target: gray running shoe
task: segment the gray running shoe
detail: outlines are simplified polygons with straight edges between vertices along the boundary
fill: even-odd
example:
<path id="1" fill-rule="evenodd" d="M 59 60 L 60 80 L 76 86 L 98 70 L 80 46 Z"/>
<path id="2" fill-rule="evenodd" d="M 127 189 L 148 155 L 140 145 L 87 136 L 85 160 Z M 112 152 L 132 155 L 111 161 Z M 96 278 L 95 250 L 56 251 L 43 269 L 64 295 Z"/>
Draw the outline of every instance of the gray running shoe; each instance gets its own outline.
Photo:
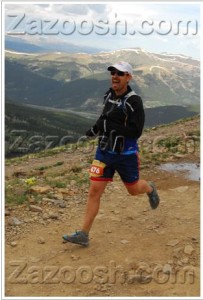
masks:
<path id="1" fill-rule="evenodd" d="M 82 245 L 84 246 L 88 246 L 89 244 L 89 238 L 88 234 L 82 231 L 76 231 L 74 234 L 70 235 L 63 235 L 63 238 L 65 242 L 70 242 L 76 244 Z"/>
<path id="2" fill-rule="evenodd" d="M 153 191 L 151 193 L 147 194 L 149 198 L 150 205 L 152 209 L 156 209 L 158 206 L 160 201 L 159 196 L 157 192 L 156 187 L 154 183 L 155 182 L 149 182 L 149 184 L 153 189 Z"/>

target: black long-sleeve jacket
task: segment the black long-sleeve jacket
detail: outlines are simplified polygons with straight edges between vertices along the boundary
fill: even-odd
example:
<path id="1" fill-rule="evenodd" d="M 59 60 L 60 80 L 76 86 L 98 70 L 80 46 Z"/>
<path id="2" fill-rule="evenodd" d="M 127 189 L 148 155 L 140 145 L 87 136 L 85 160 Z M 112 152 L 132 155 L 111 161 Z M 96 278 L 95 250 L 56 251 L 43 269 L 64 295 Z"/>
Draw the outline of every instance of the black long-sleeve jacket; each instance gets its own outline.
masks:
<path id="1" fill-rule="evenodd" d="M 102 133 L 105 132 L 108 134 L 112 130 L 116 130 L 118 134 L 122 135 L 125 137 L 138 139 L 141 135 L 143 130 L 145 119 L 145 115 L 142 101 L 141 97 L 135 94 L 128 85 L 127 93 L 116 99 L 114 91 L 110 88 L 108 92 L 104 95 L 104 106 L 103 111 L 101 115 L 96 123 L 100 132 Z"/>
<path id="2" fill-rule="evenodd" d="M 106 140 L 110 137 L 117 141 L 118 143 L 122 141 L 122 151 L 128 151 L 128 148 L 132 148 L 133 146 L 137 145 L 137 140 L 141 135 L 143 130 L 145 119 L 145 115 L 142 100 L 140 96 L 136 95 L 134 91 L 128 85 L 126 93 L 118 97 L 116 97 L 115 93 L 111 87 L 104 96 L 104 106 L 103 111 L 96 123 L 91 130 L 93 135 L 99 133 L 100 139 L 100 143 L 102 139 L 106 139 Z M 114 141 L 111 143 L 115 146 Z M 121 146 L 118 147 L 121 148 Z"/>

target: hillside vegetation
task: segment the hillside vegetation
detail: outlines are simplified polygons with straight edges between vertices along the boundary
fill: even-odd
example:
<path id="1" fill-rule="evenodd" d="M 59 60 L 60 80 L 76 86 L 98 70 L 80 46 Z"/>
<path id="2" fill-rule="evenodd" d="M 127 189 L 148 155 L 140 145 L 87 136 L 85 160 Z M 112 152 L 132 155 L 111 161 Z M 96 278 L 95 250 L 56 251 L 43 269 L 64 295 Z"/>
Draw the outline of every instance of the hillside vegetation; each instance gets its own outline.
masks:
<path id="1" fill-rule="evenodd" d="M 6 102 L 5 109 L 5 139 L 6 145 L 5 150 L 6 157 L 19 156 L 28 153 L 38 152 L 45 149 L 49 149 L 60 146 L 73 143 L 75 142 L 84 136 L 86 131 L 94 124 L 99 115 L 95 115 L 91 118 L 63 110 L 49 110 L 48 108 L 38 107 L 38 108 L 15 104 L 16 103 Z M 149 108 L 145 110 L 146 117 L 145 128 L 156 126 L 162 124 L 167 124 L 181 119 L 190 117 L 198 113 L 181 106 L 169 106 L 165 107 Z"/>
<path id="2" fill-rule="evenodd" d="M 5 110 L 5 122 L 6 156 L 16 156 L 32 152 L 37 152 L 44 149 L 47 149 L 62 145 L 75 142 L 80 137 L 89 129 L 92 124 L 92 120 L 69 112 L 55 111 L 50 111 L 19 105 L 12 103 L 6 103 Z"/>

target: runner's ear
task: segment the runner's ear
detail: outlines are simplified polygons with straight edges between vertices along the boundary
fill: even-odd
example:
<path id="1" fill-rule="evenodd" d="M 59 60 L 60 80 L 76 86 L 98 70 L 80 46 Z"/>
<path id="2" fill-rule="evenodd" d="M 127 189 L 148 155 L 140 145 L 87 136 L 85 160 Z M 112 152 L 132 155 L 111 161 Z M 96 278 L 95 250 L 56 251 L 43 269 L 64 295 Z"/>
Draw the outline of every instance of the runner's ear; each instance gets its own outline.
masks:
<path id="1" fill-rule="evenodd" d="M 128 74 L 129 79 L 128 82 L 129 84 L 129 82 L 132 78 L 132 75 L 130 74 Z"/>

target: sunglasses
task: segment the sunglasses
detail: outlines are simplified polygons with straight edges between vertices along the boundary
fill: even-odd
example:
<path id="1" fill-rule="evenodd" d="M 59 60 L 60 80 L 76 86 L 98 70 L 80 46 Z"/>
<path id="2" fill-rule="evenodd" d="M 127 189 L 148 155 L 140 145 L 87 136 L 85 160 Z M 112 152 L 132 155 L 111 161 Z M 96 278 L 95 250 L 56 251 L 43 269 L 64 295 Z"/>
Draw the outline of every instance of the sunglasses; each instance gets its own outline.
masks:
<path id="1" fill-rule="evenodd" d="M 128 75 L 128 73 L 120 71 L 112 71 L 110 72 L 112 76 L 116 75 L 120 77 L 121 76 Z"/>

